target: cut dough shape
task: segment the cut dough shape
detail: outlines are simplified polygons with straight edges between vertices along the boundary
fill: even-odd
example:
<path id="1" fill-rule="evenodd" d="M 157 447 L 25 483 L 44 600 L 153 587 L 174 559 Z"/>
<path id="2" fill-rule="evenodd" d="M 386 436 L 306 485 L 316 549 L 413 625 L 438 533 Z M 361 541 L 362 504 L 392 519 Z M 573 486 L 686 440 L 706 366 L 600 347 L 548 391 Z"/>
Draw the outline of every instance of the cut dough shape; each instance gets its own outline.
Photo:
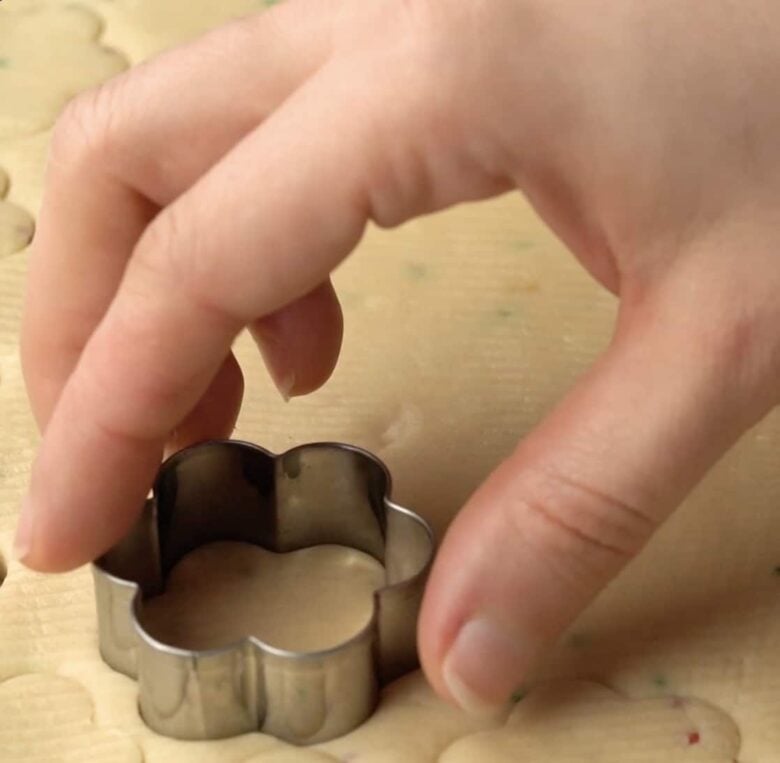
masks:
<path id="1" fill-rule="evenodd" d="M 334 282 L 344 298 L 346 335 L 339 367 L 328 385 L 315 395 L 283 404 L 268 380 L 254 342 L 244 336 L 236 347 L 248 382 L 237 434 L 277 452 L 316 438 L 345 440 L 382 454 L 395 477 L 395 499 L 423 513 L 441 531 L 477 484 L 549 410 L 610 340 L 616 301 L 596 286 L 515 194 L 411 222 L 392 232 L 369 229 L 358 254 L 336 272 Z M 646 696 L 673 692 L 702 698 L 726 710 L 738 723 L 743 745 L 738 761 L 778 763 L 780 746 L 780 611 L 777 607 L 780 523 L 779 410 L 745 436 L 613 586 L 584 615 L 556 673 L 566 679 L 595 676 L 640 701 L 629 715 L 614 693 L 606 704 L 611 716 L 590 715 L 591 728 L 615 728 L 628 739 L 643 740 L 672 726 L 654 712 L 642 713 Z M 95 728 L 129 732 L 143 748 L 144 763 L 322 763 L 323 754 L 340 763 L 427 763 L 502 762 L 493 752 L 544 742 L 538 720 L 517 721 L 550 687 L 541 686 L 515 709 L 506 729 L 476 722 L 434 697 L 419 672 L 386 689 L 376 715 L 350 735 L 313 750 L 294 750 L 262 734 L 206 743 L 184 743 L 151 734 L 137 715 L 137 684 L 103 665 L 97 652 L 94 602 L 88 570 L 64 576 L 35 576 L 9 560 L 9 577 L 0 590 L 0 677 L 42 670 L 73 677 L 91 697 Z M 0 67 L 0 162 L 13 178 L 13 198 L 34 214 L 42 186 L 46 133 L 15 137 L 52 120 L 69 94 L 103 80 L 124 57 L 134 62 L 236 15 L 264 7 L 263 0 L 80 0 L 81 10 L 64 10 L 73 0 L 5 0 L 0 3 L 0 58 L 15 44 L 41 81 L 30 91 L 18 85 L 21 69 Z M 0 257 L 0 405 L 4 427 L 0 450 L 0 547 L 9 559 L 15 517 L 38 440 L 23 385 L 17 352 L 25 257 Z M 734 730 L 723 715 L 701 704 L 713 724 L 696 745 L 660 756 L 661 763 L 725 761 L 720 752 L 708 748 L 718 728 Z M 570 763 L 579 750 L 549 747 L 543 763 Z M 648 753 L 627 743 L 622 763 L 646 762 Z M 79 694 L 53 692 L 46 696 L 51 712 Z M 78 763 L 102 763 L 100 745 L 83 751 Z M 38 732 L 45 739 L 60 728 L 38 714 Z M 106 59 L 96 39 L 103 24 L 102 44 L 116 47 L 121 56 Z M 575 702 L 599 708 L 604 689 Z M 582 733 L 584 712 L 570 714 L 575 732 Z M 52 69 L 40 65 L 43 49 L 52 50 Z M 687 617 L 701 605 L 710 610 L 708 618 Z M 0 761 L 13 760 L 0 736 Z M 37 761 L 52 763 L 60 758 L 48 752 Z"/>
<path id="2" fill-rule="evenodd" d="M 419 671 L 402 678 L 383 691 L 378 709 L 362 726 L 344 737 L 322 744 L 317 748 L 335 757 L 338 762 L 349 763 L 435 763 L 442 751 L 459 738 L 476 732 L 494 728 L 500 723 L 500 719 L 473 718 L 444 702 L 435 695 Z M 475 762 L 494 763 L 489 757 L 479 756 L 471 759 Z M 268 763 L 276 762 L 270 757 Z M 545 763 L 558 763 L 552 760 Z"/>
<path id="3" fill-rule="evenodd" d="M 19 10 L 12 4 L 5 4 L 0 11 L 0 140 L 30 134 L 50 127 L 67 101 L 81 91 L 98 84 L 126 68 L 126 61 L 121 55 L 100 45 L 97 41 L 102 29 L 101 19 L 88 9 L 76 6 Z"/>
<path id="4" fill-rule="evenodd" d="M 243 763 L 348 763 L 346 758 L 335 758 L 326 754 L 312 750 L 304 750 L 299 748 L 280 751 L 278 750 L 254 756 Z"/>
<path id="5" fill-rule="evenodd" d="M 23 210 L 9 202 L 4 200 L 9 188 L 9 180 L 7 174 L 0 167 L 0 258 L 18 252 L 29 244 L 32 238 L 34 230 L 34 223 L 30 216 Z"/>
<path id="6" fill-rule="evenodd" d="M 515 707 L 504 727 L 466 737 L 454 744 L 440 756 L 439 763 L 471 763 L 482 760 L 498 763 L 643 763 L 677 763 L 735 763 L 739 752 L 740 738 L 736 725 L 728 715 L 696 700 L 669 698 L 630 701 L 609 689 L 593 683 L 576 681 L 562 681 L 543 685 L 533 691 Z"/>
<path id="7" fill-rule="evenodd" d="M 330 648 L 350 638 L 366 625 L 373 612 L 373 592 L 384 583 L 384 568 L 366 553 L 339 546 L 323 545 L 280 555 L 246 543 L 214 543 L 203 546 L 187 555 L 170 573 L 166 593 L 144 602 L 142 621 L 149 633 L 164 643 L 187 649 L 205 649 L 223 647 L 251 635 L 279 648 L 306 651 Z"/>
<path id="8" fill-rule="evenodd" d="M 81 686 L 72 680 L 51 674 L 28 674 L 9 679 L 0 685 L 0 759 L 5 763 L 82 763 L 144 763 L 141 751 L 134 741 L 114 730 L 96 729 L 92 722 L 93 707 L 89 696 Z"/>
<path id="9" fill-rule="evenodd" d="M 173 46 L 189 41 L 228 20 L 263 11 L 274 4 L 265 0 L 225 0 L 218 2 L 210 0 L 115 0 L 108 2 L 104 1 L 99 7 L 107 21 L 107 39 L 128 55 L 133 62 L 144 60 Z"/>
<path id="10" fill-rule="evenodd" d="M 96 614 L 90 574 L 87 568 L 64 575 L 43 575 L 30 572 L 9 558 L 7 578 L 0 589 L 0 682 L 19 674 L 35 672 L 57 672 L 61 665 L 71 660 L 82 660 L 96 654 Z M 11 554 L 12 534 L 2 535 L 4 553 Z"/>

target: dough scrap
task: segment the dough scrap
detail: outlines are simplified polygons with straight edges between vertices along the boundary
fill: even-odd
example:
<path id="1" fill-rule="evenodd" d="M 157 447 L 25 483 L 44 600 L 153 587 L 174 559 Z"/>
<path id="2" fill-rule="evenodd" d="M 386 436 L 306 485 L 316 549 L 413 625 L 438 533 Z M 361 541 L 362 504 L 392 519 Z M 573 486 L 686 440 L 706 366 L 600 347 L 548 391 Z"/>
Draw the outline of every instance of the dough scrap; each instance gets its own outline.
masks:
<path id="1" fill-rule="evenodd" d="M 278 451 L 307 440 L 334 439 L 354 442 L 384 455 L 393 474 L 396 500 L 425 514 L 441 532 L 478 483 L 550 409 L 609 341 L 615 310 L 614 298 L 595 286 L 516 194 L 408 223 L 392 233 L 370 228 L 357 254 L 338 270 L 333 281 L 344 298 L 346 335 L 340 364 L 330 383 L 315 395 L 283 405 L 271 385 L 253 342 L 244 336 L 236 347 L 248 383 L 237 435 Z M 643 552 L 585 614 L 574 632 L 587 635 L 565 646 L 566 658 L 557 669 L 564 678 L 594 676 L 644 703 L 647 694 L 697 696 L 724 709 L 739 725 L 744 763 L 777 763 L 780 759 L 780 612 L 777 608 L 780 523 L 779 409 L 743 438 Z M 298 751 L 260 734 L 194 745 L 152 735 L 137 716 L 135 682 L 109 670 L 97 655 L 92 587 L 87 571 L 57 577 L 35 576 L 10 560 L 8 580 L 0 589 L 0 679 L 43 670 L 68 676 L 84 686 L 92 700 L 95 727 L 131 733 L 143 748 L 145 763 L 244 763 L 318 760 L 320 753 L 354 763 L 435 763 L 440 755 L 491 762 L 493 735 L 467 736 L 486 729 L 435 698 L 417 673 L 387 689 L 377 714 L 357 731 L 318 750 Z M 13 528 L 37 441 L 18 362 L 18 332 L 26 257 L 0 257 L 0 406 L 4 432 L 0 444 L 0 549 L 9 561 Z M 250 8 L 250 0 L 80 0 L 81 10 L 67 13 L 106 28 L 101 40 L 133 63 Z M 65 25 L 45 27 L 24 27 L 24 56 L 38 56 L 42 43 L 61 52 L 61 67 L 46 73 L 59 96 L 34 99 L 19 87 L 10 98 L 7 67 L 0 81 L 0 120 L 11 114 L 22 125 L 52 121 L 59 105 L 73 90 L 76 69 L 85 88 L 107 76 L 97 43 Z M 39 203 L 47 134 L 40 132 L 20 138 L 15 134 L 0 136 L 0 162 L 13 177 L 13 200 L 34 214 Z M 4 0 L 0 5 L 0 40 L 12 15 L 61 13 L 73 0 Z M 494 730 L 500 740 L 526 733 L 512 722 Z M 544 763 L 572 763 L 560 749 L 550 751 Z M 700 744 L 682 751 L 682 762 L 709 750 Z M 705 623 L 687 616 L 703 605 L 711 611 Z M 643 751 L 626 750 L 624 763 L 634 763 Z M 646 716 L 633 715 L 638 734 Z M 729 727 L 716 712 L 714 726 Z M 87 750 L 82 763 L 95 763 Z"/>
<path id="2" fill-rule="evenodd" d="M 253 756 L 242 763 L 347 763 L 346 759 L 339 759 L 323 753 L 308 749 L 295 748 L 281 751 L 277 750 Z"/>
<path id="3" fill-rule="evenodd" d="M 0 258 L 16 253 L 28 245 L 32 238 L 34 230 L 34 223 L 26 212 L 8 201 L 4 200 L 9 190 L 10 181 L 4 170 L 0 167 Z"/>
<path id="4" fill-rule="evenodd" d="M 380 704 L 375 714 L 360 727 L 346 736 L 320 745 L 317 749 L 326 752 L 342 763 L 435 763 L 442 752 L 459 737 L 497 727 L 501 720 L 471 717 L 438 698 L 429 687 L 421 672 L 417 671 L 401 678 L 383 691 Z M 474 761 L 491 761 L 489 757 L 476 757 Z"/>
<path id="5" fill-rule="evenodd" d="M 5 763 L 82 763 L 87 759 L 91 763 L 144 763 L 141 751 L 133 740 L 114 730 L 95 728 L 92 722 L 93 707 L 89 696 L 79 684 L 72 680 L 55 675 L 38 673 L 18 676 L 0 683 L 0 759 Z"/>
<path id="6" fill-rule="evenodd" d="M 81 91 L 98 84 L 126 68 L 126 60 L 118 53 L 101 46 L 98 41 L 102 28 L 101 19 L 92 11 L 80 6 L 24 8 L 20 10 L 13 4 L 4 4 L 0 11 L 0 140 L 27 135 L 50 127 L 66 102 Z"/>
<path id="7" fill-rule="evenodd" d="M 103 0 L 99 8 L 106 21 L 106 41 L 124 52 L 135 63 L 149 58 L 164 50 L 191 40 L 229 20 L 264 11 L 273 4 L 267 0 L 224 0 L 217 2 L 210 0 Z"/>
<path id="8" fill-rule="evenodd" d="M 470 736 L 456 742 L 440 756 L 439 763 L 468 763 L 479 760 L 488 760 L 492 763 L 550 763 L 657 763 L 661 761 L 694 763 L 735 763 L 739 752 L 740 736 L 734 721 L 726 714 L 697 700 L 666 697 L 646 700 L 629 700 L 600 685 L 582 681 L 562 681 L 541 685 L 517 704 L 503 728 Z"/>
<path id="9" fill-rule="evenodd" d="M 7 578 L 0 589 L 0 681 L 18 674 L 44 671 L 57 672 L 60 665 L 70 660 L 81 660 L 96 654 L 96 617 L 90 572 L 86 569 L 63 575 L 41 575 L 28 571 L 15 561 L 9 561 Z M 10 534 L 3 546 L 10 551 L 11 541 Z"/>

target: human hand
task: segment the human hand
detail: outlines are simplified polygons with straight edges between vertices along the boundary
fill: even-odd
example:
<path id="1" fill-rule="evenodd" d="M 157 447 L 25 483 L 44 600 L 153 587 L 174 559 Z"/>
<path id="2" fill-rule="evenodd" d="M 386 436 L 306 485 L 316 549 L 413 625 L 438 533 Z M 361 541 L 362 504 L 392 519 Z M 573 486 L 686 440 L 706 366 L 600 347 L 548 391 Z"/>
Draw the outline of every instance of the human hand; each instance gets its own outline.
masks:
<path id="1" fill-rule="evenodd" d="M 229 347 L 240 330 L 249 325 L 282 392 L 302 395 L 325 381 L 337 359 L 342 321 L 328 275 L 357 243 L 368 221 L 387 227 L 454 204 L 520 188 L 588 270 L 622 300 L 615 335 L 607 351 L 554 411 L 488 479 L 453 522 L 436 561 L 421 614 L 420 649 L 424 668 L 435 690 L 473 711 L 503 703 L 541 653 L 639 549 L 707 469 L 739 435 L 778 402 L 780 362 L 779 238 L 780 116 L 776 91 L 780 75 L 780 9 L 768 0 L 699 4 L 541 0 L 376 0 L 291 0 L 267 13 L 233 24 L 130 72 L 73 102 L 55 130 L 42 211 L 30 266 L 22 345 L 26 382 L 43 438 L 20 523 L 18 553 L 31 568 L 65 570 L 95 557 L 123 534 L 138 514 L 166 443 L 178 445 L 231 432 L 241 398 L 241 375 Z"/>

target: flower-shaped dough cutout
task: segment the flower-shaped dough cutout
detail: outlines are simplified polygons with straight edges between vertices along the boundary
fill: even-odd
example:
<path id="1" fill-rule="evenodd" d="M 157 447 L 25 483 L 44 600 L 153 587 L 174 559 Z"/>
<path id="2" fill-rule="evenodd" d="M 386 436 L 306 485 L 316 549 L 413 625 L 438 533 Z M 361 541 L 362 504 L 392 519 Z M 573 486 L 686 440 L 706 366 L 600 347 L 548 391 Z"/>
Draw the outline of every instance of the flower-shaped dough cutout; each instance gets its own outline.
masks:
<path id="1" fill-rule="evenodd" d="M 105 14 L 111 35 L 111 41 L 129 56 L 133 62 L 143 60 L 164 50 L 189 41 L 228 21 L 262 11 L 276 4 L 279 0 L 198 0 L 110 0 L 104 0 L 100 12 Z"/>
<path id="2" fill-rule="evenodd" d="M 396 763 L 401 760 L 410 763 L 438 763 L 441 753 L 460 738 L 495 728 L 503 719 L 468 715 L 436 695 L 419 670 L 396 680 L 383 691 L 378 709 L 363 725 L 346 735 L 318 746 L 318 750 L 327 753 L 340 763 Z M 477 756 L 470 760 L 494 763 L 489 756 Z"/>
<path id="3" fill-rule="evenodd" d="M 9 187 L 9 178 L 0 167 L 0 258 L 19 251 L 28 245 L 32 238 L 34 230 L 34 223 L 32 219 L 25 211 L 5 200 Z"/>
<path id="4" fill-rule="evenodd" d="M 61 763 L 82 763 L 87 760 L 91 763 L 142 763 L 143 757 L 136 743 L 118 731 L 97 728 L 93 722 L 93 705 L 86 691 L 77 682 L 52 674 L 27 674 L 6 680 L 0 686 L 0 759 L 5 763 L 39 763 L 43 761 L 57 761 Z"/>
<path id="5" fill-rule="evenodd" d="M 337 546 L 316 546 L 280 555 L 249 543 L 215 543 L 199 547 L 183 558 L 169 574 L 165 592 L 145 603 L 140 619 L 147 632 L 162 643 L 193 650 L 218 648 L 252 635 L 273 646 L 298 651 L 312 651 L 334 647 L 365 627 L 373 612 L 373 592 L 384 584 L 384 569 L 374 558 L 354 549 Z"/>
<path id="6" fill-rule="evenodd" d="M 119 54 L 100 45 L 98 41 L 102 30 L 101 19 L 86 8 L 68 6 L 27 11 L 0 7 L 0 139 L 12 138 L 33 133 L 50 127 L 67 101 L 81 91 L 98 84 L 126 68 L 126 61 Z"/>
<path id="7" fill-rule="evenodd" d="M 582 681 L 559 681 L 539 686 L 516 706 L 504 726 L 496 730 L 475 734 L 458 741 L 440 756 L 439 763 L 470 763 L 477 760 L 488 760 L 492 763 L 624 763 L 657 763 L 662 760 L 671 763 L 737 763 L 741 737 L 734 721 L 723 712 L 698 700 L 667 697 L 642 700 L 630 700 L 601 685 Z"/>

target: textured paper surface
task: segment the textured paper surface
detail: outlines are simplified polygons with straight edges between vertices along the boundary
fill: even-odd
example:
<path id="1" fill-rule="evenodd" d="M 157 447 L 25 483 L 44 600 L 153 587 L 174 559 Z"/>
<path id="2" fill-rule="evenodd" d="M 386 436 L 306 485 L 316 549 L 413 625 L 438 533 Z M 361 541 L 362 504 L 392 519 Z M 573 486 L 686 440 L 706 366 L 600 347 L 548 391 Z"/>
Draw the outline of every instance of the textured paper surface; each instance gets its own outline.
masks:
<path id="1" fill-rule="evenodd" d="M 0 8 L 0 423 L 0 554 L 9 573 L 0 590 L 0 761 L 235 762 L 270 763 L 531 761 L 535 763 L 638 763 L 648 761 L 775 763 L 780 760 L 780 418 L 774 413 L 731 452 L 623 576 L 585 614 L 556 650 L 542 680 L 500 722 L 474 722 L 435 698 L 417 673 L 388 688 L 377 714 L 358 731 L 315 750 L 299 750 L 258 734 L 221 742 L 190 744 L 160 738 L 147 730 L 137 716 L 134 683 L 104 667 L 97 654 L 91 580 L 86 570 L 59 577 L 38 576 L 10 561 L 11 536 L 37 439 L 25 398 L 17 347 L 26 246 L 38 205 L 50 125 L 68 97 L 131 64 L 236 15 L 262 9 L 266 2 L 187 0 L 86 0 L 74 7 L 63 0 L 6 0 Z M 483 476 L 567 389 L 608 340 L 615 302 L 589 280 L 515 195 L 410 223 L 397 232 L 372 232 L 335 278 L 347 317 L 343 358 L 331 383 L 316 395 L 284 405 L 273 390 L 251 342 L 240 340 L 237 351 L 247 376 L 247 397 L 237 435 L 276 450 L 314 439 L 348 440 L 377 452 L 393 469 L 397 499 L 429 517 L 439 532 Z"/>

